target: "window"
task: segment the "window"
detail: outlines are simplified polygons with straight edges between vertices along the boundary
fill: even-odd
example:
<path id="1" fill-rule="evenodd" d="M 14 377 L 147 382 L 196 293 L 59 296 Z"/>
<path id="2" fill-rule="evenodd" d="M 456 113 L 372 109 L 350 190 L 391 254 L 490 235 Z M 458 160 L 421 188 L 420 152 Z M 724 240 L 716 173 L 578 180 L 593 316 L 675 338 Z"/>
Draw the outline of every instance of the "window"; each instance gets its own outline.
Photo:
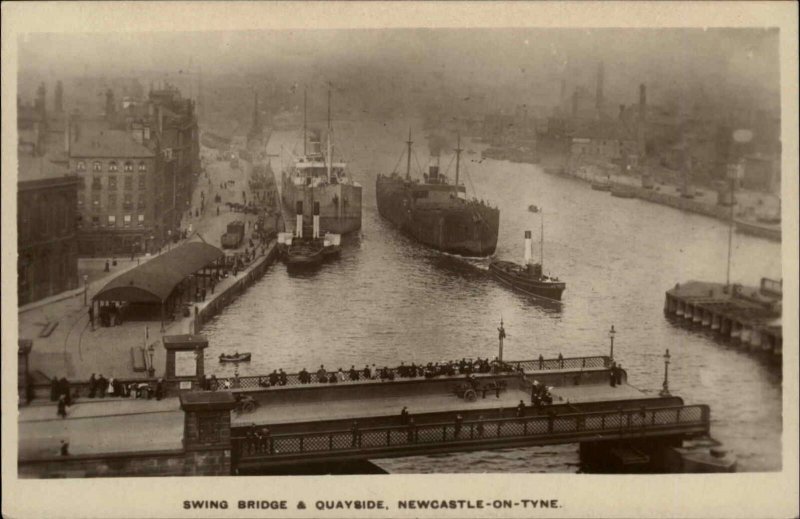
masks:
<path id="1" fill-rule="evenodd" d="M 83 224 L 83 217 L 81 214 L 77 214 L 76 217 L 76 227 L 78 228 L 82 228 Z"/>
<path id="2" fill-rule="evenodd" d="M 80 178 L 78 179 L 77 188 L 79 191 L 84 190 L 86 186 L 85 184 L 85 180 L 84 178 Z"/>
<path id="3" fill-rule="evenodd" d="M 96 211 L 100 209 L 100 195 L 96 193 L 95 192 L 92 196 L 92 208 L 95 212 Z"/>
<path id="4" fill-rule="evenodd" d="M 98 227 L 99 225 L 99 216 L 92 216 L 92 226 L 94 227 Z"/>
<path id="5" fill-rule="evenodd" d="M 131 190 L 133 186 L 133 178 L 130 176 L 126 176 L 124 180 L 124 189 L 127 190 Z"/>
<path id="6" fill-rule="evenodd" d="M 108 208 L 111 209 L 116 209 L 117 205 L 117 196 L 115 193 L 113 194 L 110 193 L 108 196 Z"/>
<path id="7" fill-rule="evenodd" d="M 108 178 L 108 189 L 111 190 L 117 190 L 117 177 L 111 174 Z"/>
<path id="8" fill-rule="evenodd" d="M 124 215 L 123 219 L 124 225 L 125 227 L 129 227 L 131 223 L 131 215 L 127 214 L 128 215 Z"/>
<path id="9" fill-rule="evenodd" d="M 125 195 L 124 193 L 123 209 L 132 209 L 133 207 L 132 195 L 128 193 L 126 193 Z"/>
<path id="10" fill-rule="evenodd" d="M 139 214 L 138 217 L 138 224 L 139 226 L 143 226 L 144 224 L 144 214 Z"/>
<path id="11" fill-rule="evenodd" d="M 133 167 L 133 163 L 129 161 L 126 161 L 124 165 L 124 171 L 127 172 L 132 172 L 134 168 Z"/>
<path id="12" fill-rule="evenodd" d="M 144 162 L 140 162 L 138 165 L 138 170 L 141 172 L 146 172 L 147 170 L 147 166 Z"/>
<path id="13" fill-rule="evenodd" d="M 80 171 L 84 171 L 86 167 L 85 162 L 83 161 L 78 161 L 77 164 L 77 170 Z"/>
<path id="14" fill-rule="evenodd" d="M 94 163 L 93 161 L 93 171 L 102 171 L 102 167 L 100 162 L 99 161 L 95 161 Z"/>
<path id="15" fill-rule="evenodd" d="M 108 215 L 108 226 L 111 227 L 115 227 L 116 225 L 116 216 L 114 215 Z"/>
<path id="16" fill-rule="evenodd" d="M 111 161 L 109 164 L 109 168 L 108 168 L 110 172 L 116 172 L 118 171 L 118 167 L 116 162 L 115 161 Z"/>
<path id="17" fill-rule="evenodd" d="M 99 177 L 93 177 L 92 182 L 92 189 L 95 190 L 100 190 L 102 187 L 101 178 Z"/>
<path id="18" fill-rule="evenodd" d="M 144 195 L 139 194 L 137 201 L 137 208 L 140 209 L 144 209 L 146 204 L 145 203 L 145 199 Z"/>
<path id="19" fill-rule="evenodd" d="M 82 195 L 78 195 L 77 200 L 77 204 L 78 208 L 82 208 L 83 207 L 85 202 L 84 200 L 84 196 Z"/>
<path id="20" fill-rule="evenodd" d="M 138 178 L 138 188 L 143 191 L 146 187 L 146 176 L 141 174 Z"/>

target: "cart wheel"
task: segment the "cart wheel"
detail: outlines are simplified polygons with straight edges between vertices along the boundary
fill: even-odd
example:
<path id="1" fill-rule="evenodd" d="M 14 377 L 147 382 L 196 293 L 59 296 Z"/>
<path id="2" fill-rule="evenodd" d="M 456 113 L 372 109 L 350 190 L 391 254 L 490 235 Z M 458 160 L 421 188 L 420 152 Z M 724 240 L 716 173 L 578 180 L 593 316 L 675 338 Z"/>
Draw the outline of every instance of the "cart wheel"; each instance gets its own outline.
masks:
<path id="1" fill-rule="evenodd" d="M 464 397 L 467 401 L 474 402 L 477 398 L 477 396 L 474 390 L 470 389 L 465 392 Z"/>
<path id="2" fill-rule="evenodd" d="M 255 409 L 255 403 L 252 401 L 247 401 L 243 403 L 242 407 L 242 411 L 245 413 L 250 413 L 254 411 Z"/>

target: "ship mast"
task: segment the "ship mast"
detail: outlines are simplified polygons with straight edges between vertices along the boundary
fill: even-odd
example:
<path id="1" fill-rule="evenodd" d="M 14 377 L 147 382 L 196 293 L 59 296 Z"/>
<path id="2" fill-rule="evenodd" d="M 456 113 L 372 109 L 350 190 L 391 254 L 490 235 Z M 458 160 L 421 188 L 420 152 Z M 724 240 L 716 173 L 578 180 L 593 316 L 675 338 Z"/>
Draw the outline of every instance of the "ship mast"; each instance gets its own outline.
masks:
<path id="1" fill-rule="evenodd" d="M 413 143 L 411 139 L 411 130 L 409 127 L 409 136 L 408 141 L 406 141 L 407 146 L 408 144 L 407 157 L 407 162 L 406 181 L 410 181 L 410 169 L 411 147 Z"/>
<path id="2" fill-rule="evenodd" d="M 303 152 L 304 158 L 307 154 L 307 85 L 304 88 L 304 94 L 303 117 Z"/>
<path id="3" fill-rule="evenodd" d="M 331 182 L 332 151 L 331 146 L 331 134 L 332 130 L 331 117 L 331 84 L 329 81 L 328 100 L 328 120 L 327 143 L 327 151 L 326 155 L 327 169 L 327 174 L 328 182 Z"/>
<path id="4" fill-rule="evenodd" d="M 460 155 L 462 151 L 463 151 L 460 146 L 460 132 L 458 136 L 456 152 L 456 169 L 455 176 L 456 198 L 460 197 L 459 196 L 459 188 L 458 190 L 459 182 L 459 177 Z"/>

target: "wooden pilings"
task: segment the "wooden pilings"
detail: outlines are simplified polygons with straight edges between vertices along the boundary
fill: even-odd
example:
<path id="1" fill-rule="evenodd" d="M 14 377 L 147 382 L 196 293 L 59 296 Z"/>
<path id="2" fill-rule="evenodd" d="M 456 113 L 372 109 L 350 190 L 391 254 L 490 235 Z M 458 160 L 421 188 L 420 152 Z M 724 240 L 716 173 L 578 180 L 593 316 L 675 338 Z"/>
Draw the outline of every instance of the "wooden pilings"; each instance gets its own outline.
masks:
<path id="1" fill-rule="evenodd" d="M 782 355 L 782 336 L 780 329 L 770 326 L 761 319 L 750 318 L 745 312 L 737 311 L 726 299 L 719 297 L 714 297 L 712 293 L 705 294 L 705 297 L 683 298 L 672 291 L 668 291 L 665 298 L 664 307 L 664 314 L 671 318 L 676 318 L 686 326 L 707 328 L 715 332 L 720 338 L 732 341 L 752 351 L 766 352 L 778 358 Z"/>

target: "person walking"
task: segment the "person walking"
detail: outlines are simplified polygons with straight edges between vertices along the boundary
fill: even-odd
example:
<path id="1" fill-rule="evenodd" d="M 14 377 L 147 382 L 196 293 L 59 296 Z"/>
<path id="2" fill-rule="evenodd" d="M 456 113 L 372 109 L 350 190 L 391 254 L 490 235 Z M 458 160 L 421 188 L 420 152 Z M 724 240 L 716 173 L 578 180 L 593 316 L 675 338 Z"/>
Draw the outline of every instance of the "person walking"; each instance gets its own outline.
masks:
<path id="1" fill-rule="evenodd" d="M 457 414 L 455 418 L 454 431 L 454 438 L 459 438 L 462 426 L 463 421 L 463 417 L 459 414 Z"/>
<path id="2" fill-rule="evenodd" d="M 525 407 L 526 407 L 522 399 L 517 406 L 516 417 L 520 418 L 524 417 L 525 413 Z"/>
<path id="3" fill-rule="evenodd" d="M 401 425 L 407 425 L 409 420 L 409 414 L 407 410 L 407 407 L 404 406 L 401 411 L 400 414 L 400 421 Z"/>
<path id="4" fill-rule="evenodd" d="M 63 419 L 66 418 L 67 413 L 66 410 L 66 400 L 63 394 L 59 396 L 57 407 L 57 415 Z"/>
<path id="5" fill-rule="evenodd" d="M 479 438 L 483 438 L 484 432 L 483 416 L 479 414 L 478 421 L 478 422 L 476 426 L 476 430 Z"/>
<path id="6" fill-rule="evenodd" d="M 69 442 L 65 440 L 61 440 L 60 442 L 60 446 L 59 451 L 60 456 L 68 456 L 69 454 Z"/>
<path id="7" fill-rule="evenodd" d="M 89 320 L 91 327 L 91 331 L 95 331 L 94 316 L 94 309 L 93 304 L 89 306 L 88 312 Z"/>

